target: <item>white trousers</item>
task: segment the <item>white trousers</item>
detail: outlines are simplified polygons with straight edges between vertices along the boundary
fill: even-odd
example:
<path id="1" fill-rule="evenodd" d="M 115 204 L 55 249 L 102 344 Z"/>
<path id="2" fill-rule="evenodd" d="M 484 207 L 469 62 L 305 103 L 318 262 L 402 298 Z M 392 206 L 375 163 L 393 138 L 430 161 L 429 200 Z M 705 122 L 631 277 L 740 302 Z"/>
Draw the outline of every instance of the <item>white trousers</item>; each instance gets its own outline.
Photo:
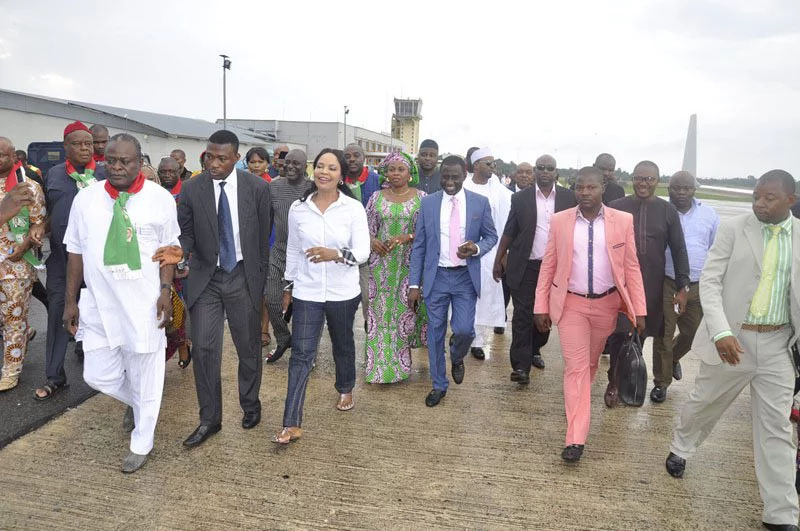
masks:
<path id="1" fill-rule="evenodd" d="M 133 408 L 135 423 L 135 428 L 131 434 L 130 451 L 142 455 L 148 454 L 153 448 L 155 430 L 160 409 L 165 377 L 165 355 L 163 349 L 150 353 L 136 353 L 126 352 L 119 348 L 111 349 L 107 347 L 85 352 L 84 367 L 84 379 L 89 386 L 120 401 Z"/>
<path id="2" fill-rule="evenodd" d="M 725 411 L 746 386 L 750 384 L 755 471 L 764 507 L 762 521 L 775 524 L 797 524 L 800 513 L 795 485 L 796 443 L 789 417 L 793 400 L 794 374 L 788 347 L 792 332 L 788 326 L 776 332 L 764 333 L 742 330 L 737 337 L 745 352 L 740 355 L 740 363 L 734 366 L 723 363 L 716 365 L 702 363 L 692 391 L 678 421 L 671 447 L 672 452 L 685 459 L 692 457 Z"/>

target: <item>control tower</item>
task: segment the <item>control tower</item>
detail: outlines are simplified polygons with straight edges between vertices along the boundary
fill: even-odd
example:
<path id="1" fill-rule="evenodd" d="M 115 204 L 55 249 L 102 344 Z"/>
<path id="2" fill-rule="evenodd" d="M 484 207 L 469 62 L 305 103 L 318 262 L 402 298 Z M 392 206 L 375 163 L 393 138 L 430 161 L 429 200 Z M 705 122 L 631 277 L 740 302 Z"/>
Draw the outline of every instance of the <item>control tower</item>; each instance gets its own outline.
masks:
<path id="1" fill-rule="evenodd" d="M 419 136 L 419 124 L 422 117 L 421 113 L 422 103 L 422 99 L 402 99 L 394 98 L 394 112 L 392 117 L 391 136 L 401 140 L 408 148 L 410 154 L 415 155 L 417 154 L 419 144 L 421 140 Z"/>

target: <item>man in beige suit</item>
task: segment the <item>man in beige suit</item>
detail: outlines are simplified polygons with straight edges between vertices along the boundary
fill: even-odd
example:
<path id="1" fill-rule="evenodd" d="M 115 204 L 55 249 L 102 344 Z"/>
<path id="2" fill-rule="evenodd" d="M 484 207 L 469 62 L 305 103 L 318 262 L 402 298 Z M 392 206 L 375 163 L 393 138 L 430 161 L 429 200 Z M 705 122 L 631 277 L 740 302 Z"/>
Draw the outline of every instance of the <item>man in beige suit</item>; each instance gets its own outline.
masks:
<path id="1" fill-rule="evenodd" d="M 753 212 L 722 223 L 700 278 L 700 295 L 704 316 L 691 347 L 700 356 L 702 363 L 693 389 L 679 419 L 666 463 L 667 470 L 674 477 L 682 477 L 687 460 L 709 434 L 722 414 L 746 386 L 750 384 L 753 430 L 755 470 L 764 507 L 762 521 L 767 529 L 796 530 L 800 512 L 794 484 L 796 447 L 789 418 L 796 372 L 791 353 L 800 331 L 800 221 L 791 216 L 790 209 L 795 203 L 795 180 L 784 170 L 771 170 L 760 178 L 754 191 Z"/>

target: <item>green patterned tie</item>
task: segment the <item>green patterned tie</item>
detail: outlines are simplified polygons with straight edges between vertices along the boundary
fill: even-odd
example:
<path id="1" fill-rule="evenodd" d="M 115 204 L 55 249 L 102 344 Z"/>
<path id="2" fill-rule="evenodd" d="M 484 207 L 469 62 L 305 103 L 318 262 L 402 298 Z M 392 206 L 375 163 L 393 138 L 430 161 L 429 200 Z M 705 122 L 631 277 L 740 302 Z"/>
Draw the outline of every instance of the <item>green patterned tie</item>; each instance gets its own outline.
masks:
<path id="1" fill-rule="evenodd" d="M 765 317 L 768 313 L 772 289 L 777 270 L 778 252 L 778 245 L 777 236 L 782 227 L 777 225 L 769 225 L 768 227 L 771 232 L 770 238 L 765 249 L 763 257 L 762 274 L 750 306 L 750 312 L 753 316 L 758 318 Z"/>

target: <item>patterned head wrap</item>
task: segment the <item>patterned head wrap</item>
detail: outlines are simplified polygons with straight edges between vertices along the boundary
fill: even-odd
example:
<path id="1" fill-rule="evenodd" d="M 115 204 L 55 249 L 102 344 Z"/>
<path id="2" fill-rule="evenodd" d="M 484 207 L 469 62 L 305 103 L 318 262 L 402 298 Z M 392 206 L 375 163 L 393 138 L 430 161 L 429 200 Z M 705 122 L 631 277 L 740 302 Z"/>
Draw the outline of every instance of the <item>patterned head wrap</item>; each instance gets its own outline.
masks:
<path id="1" fill-rule="evenodd" d="M 386 182 L 388 167 L 392 162 L 400 162 L 408 167 L 411 178 L 409 185 L 414 186 L 419 183 L 419 178 L 418 169 L 413 159 L 409 154 L 402 152 L 391 152 L 379 165 L 380 180 L 382 184 Z"/>

